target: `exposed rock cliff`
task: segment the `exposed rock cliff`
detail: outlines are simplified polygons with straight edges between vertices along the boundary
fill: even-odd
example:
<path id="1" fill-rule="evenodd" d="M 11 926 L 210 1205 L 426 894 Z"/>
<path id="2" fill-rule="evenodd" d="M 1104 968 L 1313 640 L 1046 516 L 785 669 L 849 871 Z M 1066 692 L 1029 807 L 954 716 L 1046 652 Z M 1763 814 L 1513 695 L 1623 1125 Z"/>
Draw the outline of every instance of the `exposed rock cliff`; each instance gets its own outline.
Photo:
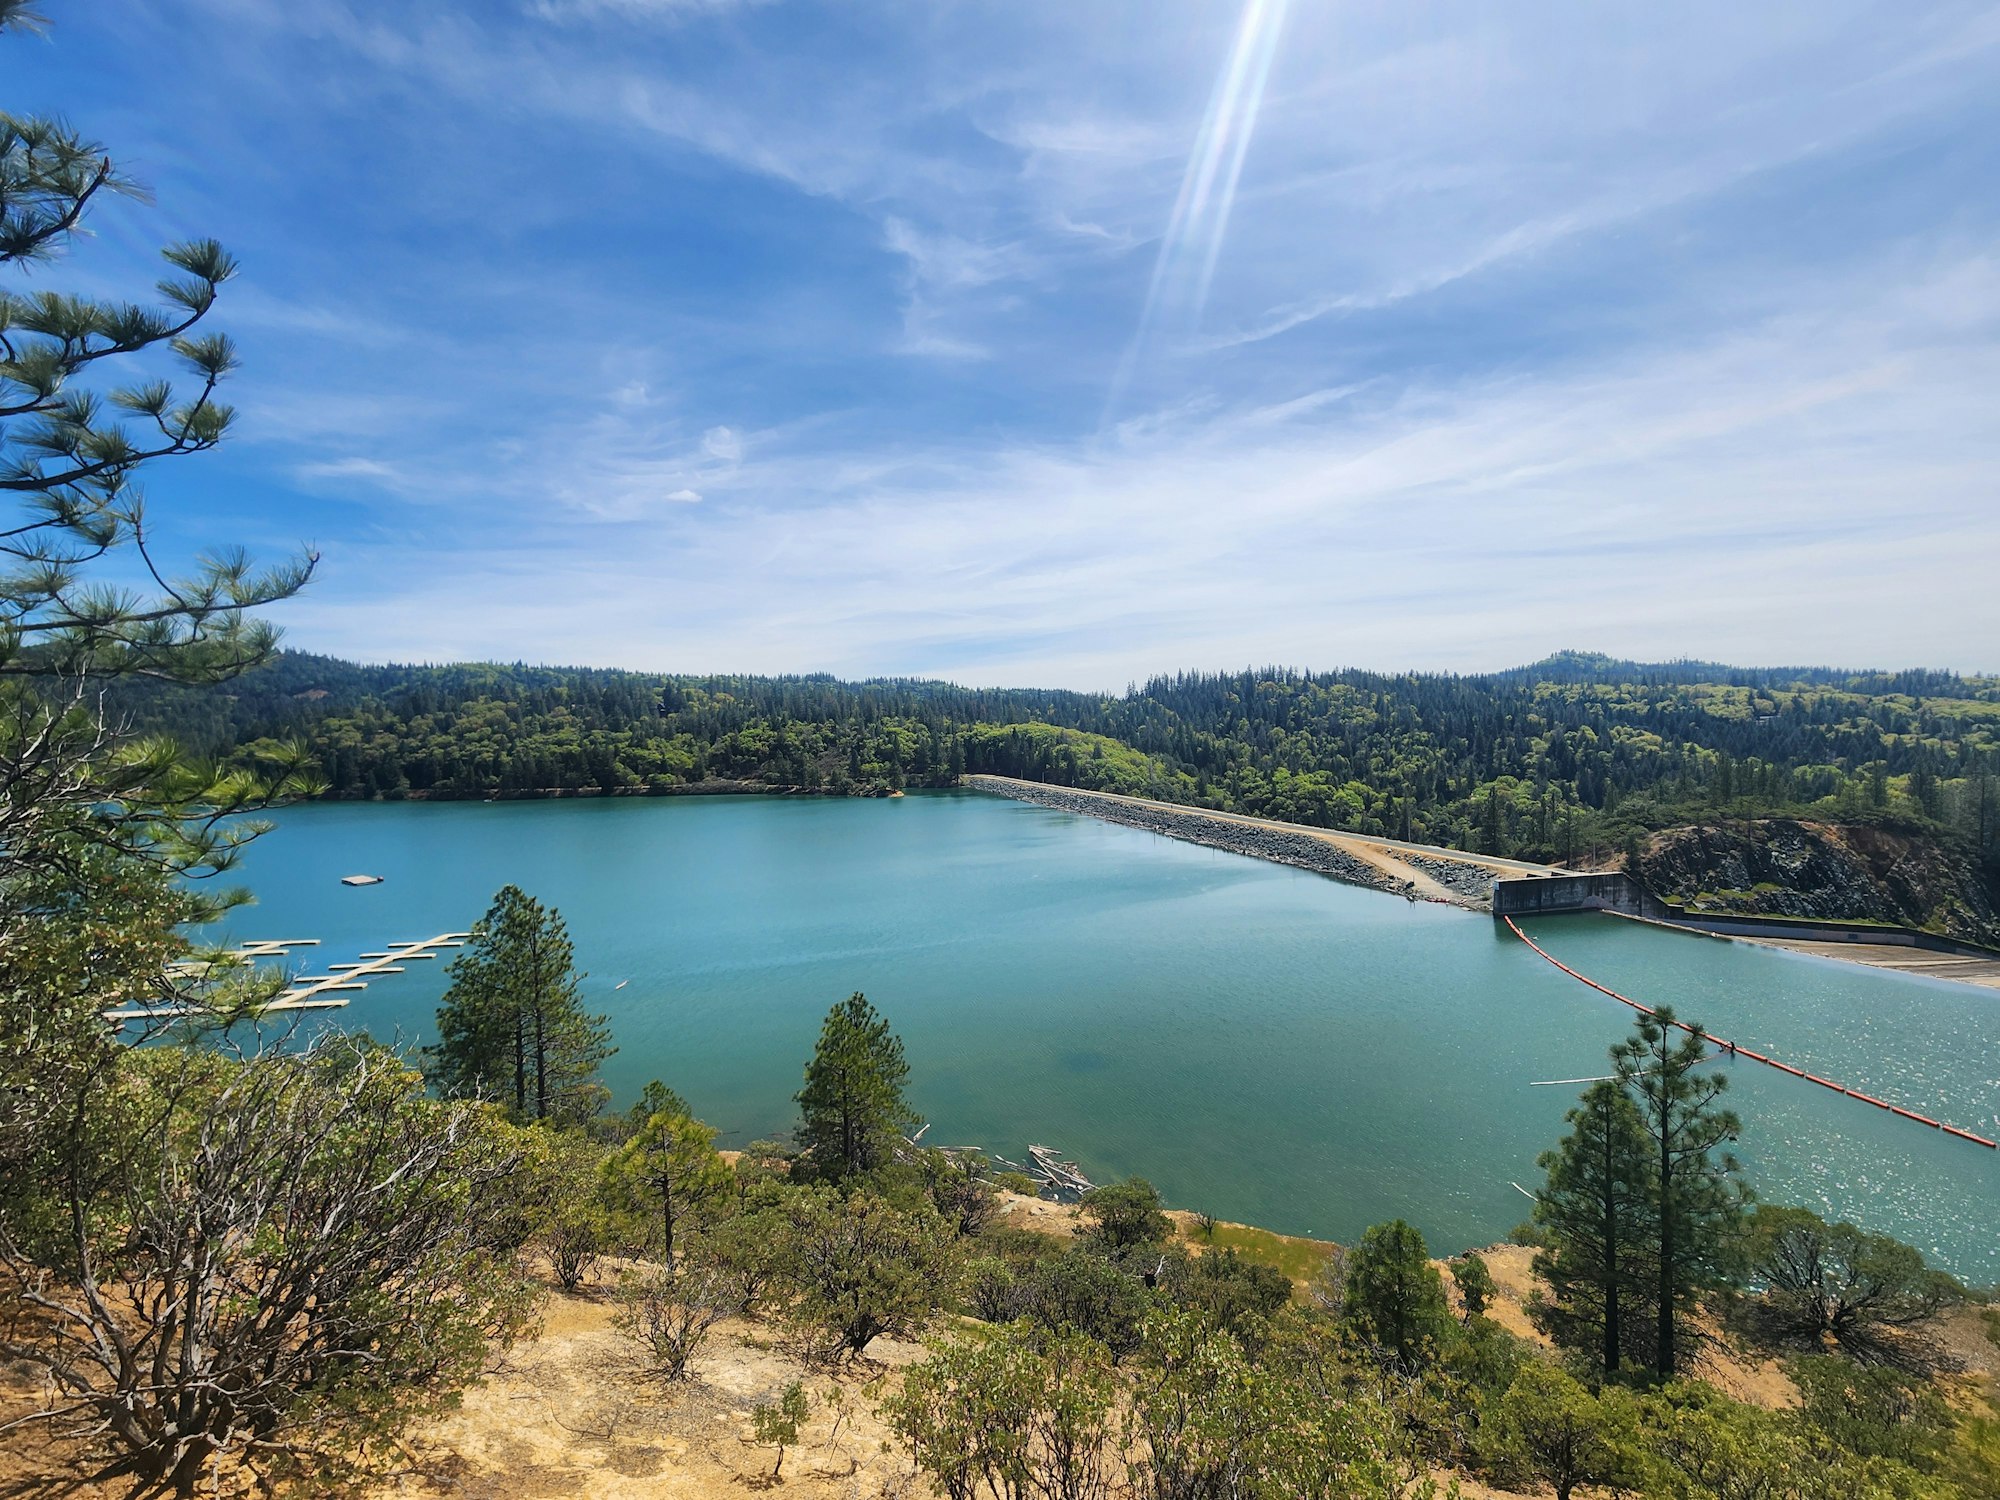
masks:
<path id="1" fill-rule="evenodd" d="M 1965 859 L 1931 841 L 1870 826 L 1840 826 L 1776 819 L 1672 829 L 1654 835 L 1641 847 L 1634 873 L 1657 895 L 1688 910 L 1882 922 L 1921 929 L 1967 941 L 2000 945 L 2000 924 L 1991 893 Z"/>

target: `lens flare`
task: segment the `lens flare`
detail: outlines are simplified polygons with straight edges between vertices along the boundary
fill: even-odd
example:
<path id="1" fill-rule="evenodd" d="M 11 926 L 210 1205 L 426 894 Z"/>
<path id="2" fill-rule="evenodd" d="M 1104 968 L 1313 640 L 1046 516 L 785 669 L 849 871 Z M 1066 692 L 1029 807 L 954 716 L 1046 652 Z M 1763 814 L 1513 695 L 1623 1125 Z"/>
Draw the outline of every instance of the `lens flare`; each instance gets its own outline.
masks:
<path id="1" fill-rule="evenodd" d="M 1247 0 L 1230 54 L 1219 77 L 1190 157 L 1157 259 L 1138 327 L 1107 402 L 1107 417 L 1119 399 L 1155 329 L 1170 312 L 1191 328 L 1198 322 L 1213 281 L 1246 157 L 1255 129 L 1289 0 Z"/>

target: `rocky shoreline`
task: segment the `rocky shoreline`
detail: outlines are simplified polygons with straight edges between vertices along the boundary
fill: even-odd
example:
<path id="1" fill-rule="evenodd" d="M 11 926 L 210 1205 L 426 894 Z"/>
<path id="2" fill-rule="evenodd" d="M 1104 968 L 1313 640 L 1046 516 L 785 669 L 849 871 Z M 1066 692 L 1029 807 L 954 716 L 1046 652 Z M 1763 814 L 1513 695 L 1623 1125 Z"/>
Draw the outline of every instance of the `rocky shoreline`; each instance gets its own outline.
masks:
<path id="1" fill-rule="evenodd" d="M 757 795 L 762 796 L 804 797 L 887 798 L 903 796 L 902 792 L 883 783 L 857 783 L 844 788 L 767 783 L 748 780 L 714 778 L 700 782 L 665 786 L 625 785 L 607 789 L 597 785 L 569 788 L 448 789 L 407 789 L 391 793 L 327 793 L 316 801 L 479 801 L 483 802 L 582 799 Z"/>
<path id="2" fill-rule="evenodd" d="M 967 786 L 1037 805 L 1132 827 L 1188 842 L 1298 868 L 1368 888 L 1396 894 L 1408 894 L 1406 885 L 1321 837 L 1232 820 L 1196 808 L 1171 809 L 1068 788 L 972 774 L 964 779 Z M 1468 868 L 1439 860 L 1432 863 L 1462 873 Z M 1483 898 L 1491 877 L 1482 873 L 1479 896 Z"/>
<path id="3" fill-rule="evenodd" d="M 1483 911 L 1491 908 L 1494 873 L 1491 869 L 1470 863 L 1433 856 L 1397 851 L 1397 857 L 1447 888 L 1466 905 Z"/>

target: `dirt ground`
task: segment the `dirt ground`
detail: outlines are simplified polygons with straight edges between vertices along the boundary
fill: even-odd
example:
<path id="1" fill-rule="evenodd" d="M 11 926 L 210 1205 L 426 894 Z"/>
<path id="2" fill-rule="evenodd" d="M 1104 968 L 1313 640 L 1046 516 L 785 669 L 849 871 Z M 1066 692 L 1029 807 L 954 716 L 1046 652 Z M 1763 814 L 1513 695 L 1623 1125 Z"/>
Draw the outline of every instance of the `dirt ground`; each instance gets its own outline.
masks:
<path id="1" fill-rule="evenodd" d="M 370 1500 L 710 1500 L 769 1489 L 802 1500 L 869 1500 L 930 1495 L 874 1412 L 881 1388 L 924 1351 L 917 1345 L 877 1339 L 866 1358 L 834 1376 L 806 1369 L 759 1325 L 728 1321 L 715 1329 L 688 1382 L 670 1386 L 647 1375 L 635 1344 L 612 1327 L 612 1300 L 601 1286 L 576 1296 L 552 1291 L 536 1335 L 517 1344 L 463 1400 L 459 1410 L 420 1428 L 405 1442 L 405 1462 L 362 1493 Z M 91 1483 L 83 1452 L 29 1428 L 0 1438 L 0 1495 L 99 1500 L 128 1493 L 124 1485 Z M 793 1379 L 801 1381 L 810 1397 L 810 1416 L 776 1474 L 777 1450 L 754 1440 L 751 1413 L 758 1404 L 773 1401 Z M 245 1494 L 241 1479 L 223 1474 L 213 1492 L 219 1497 Z M 20 1400 L 28 1388 L 12 1381 L 0 1394 Z"/>
<path id="2" fill-rule="evenodd" d="M 876 1394 L 898 1369 L 923 1355 L 920 1347 L 881 1340 L 870 1346 L 868 1359 L 836 1377 L 810 1371 L 774 1344 L 767 1329 L 744 1323 L 721 1324 L 694 1366 L 694 1380 L 671 1388 L 646 1375 L 633 1344 L 612 1328 L 606 1299 L 557 1295 L 538 1337 L 525 1345 L 454 1413 L 424 1432 L 411 1445 L 414 1464 L 370 1493 L 385 1500 L 523 1500 L 584 1495 L 596 1500 L 691 1500 L 778 1488 L 803 1500 L 865 1500 L 879 1496 L 928 1495 L 874 1413 Z M 757 1404 L 774 1400 L 793 1379 L 802 1381 L 811 1399 L 810 1417 L 778 1470 L 776 1449 L 755 1442 L 750 1415 Z"/>

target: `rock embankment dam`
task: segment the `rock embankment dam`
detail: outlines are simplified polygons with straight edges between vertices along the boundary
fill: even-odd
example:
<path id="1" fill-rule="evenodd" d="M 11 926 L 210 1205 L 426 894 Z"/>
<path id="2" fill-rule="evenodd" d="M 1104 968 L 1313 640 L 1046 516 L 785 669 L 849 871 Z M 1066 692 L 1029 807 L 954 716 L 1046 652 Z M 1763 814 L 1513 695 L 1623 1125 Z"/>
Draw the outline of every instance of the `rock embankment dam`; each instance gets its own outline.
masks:
<path id="1" fill-rule="evenodd" d="M 1492 881 L 1555 874 L 1549 867 L 1303 825 L 986 774 L 964 776 L 968 788 L 1107 821 L 1222 850 L 1295 867 L 1373 889 L 1480 910 L 1490 910 Z"/>

